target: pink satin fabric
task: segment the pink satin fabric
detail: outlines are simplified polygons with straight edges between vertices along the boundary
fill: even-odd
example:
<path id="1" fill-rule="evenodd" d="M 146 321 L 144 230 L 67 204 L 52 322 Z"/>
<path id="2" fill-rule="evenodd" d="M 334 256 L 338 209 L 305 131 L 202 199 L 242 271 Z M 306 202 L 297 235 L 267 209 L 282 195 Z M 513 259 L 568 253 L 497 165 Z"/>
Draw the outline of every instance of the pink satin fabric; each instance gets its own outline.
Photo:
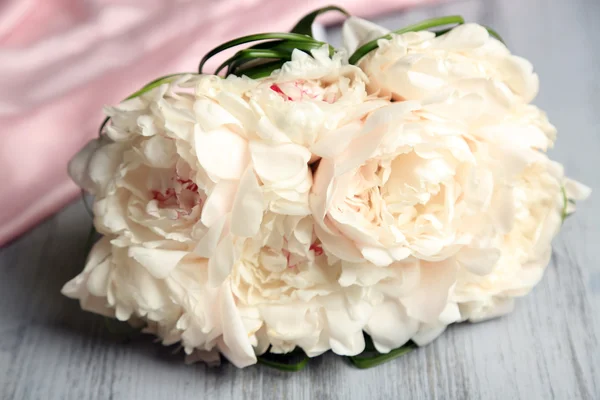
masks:
<path id="1" fill-rule="evenodd" d="M 59 209 L 80 192 L 67 176 L 66 167 L 68 160 L 95 134 L 102 119 L 102 105 L 115 103 L 156 77 L 175 72 L 195 71 L 199 60 L 209 49 L 224 41 L 250 33 L 289 30 L 298 19 L 309 11 L 329 4 L 331 0 L 284 1 L 280 0 L 88 0 L 4 0 L 0 6 L 0 246 Z M 423 3 L 429 0 L 338 0 L 337 3 L 355 15 L 368 16 L 391 10 Z"/>

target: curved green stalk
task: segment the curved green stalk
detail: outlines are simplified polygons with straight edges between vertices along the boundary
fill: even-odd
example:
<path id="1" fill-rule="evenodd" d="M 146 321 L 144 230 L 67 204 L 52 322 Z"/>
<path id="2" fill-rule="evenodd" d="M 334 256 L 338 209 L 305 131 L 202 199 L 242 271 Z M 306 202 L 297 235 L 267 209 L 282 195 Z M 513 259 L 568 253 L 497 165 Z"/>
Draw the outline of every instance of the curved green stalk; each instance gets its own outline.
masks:
<path id="1" fill-rule="evenodd" d="M 225 61 L 216 69 L 215 74 L 216 75 L 223 69 L 233 63 L 241 61 L 241 62 L 259 59 L 271 59 L 286 60 L 291 57 L 291 52 L 276 50 L 245 49 L 244 49 L 237 52 L 236 54 Z"/>
<path id="2" fill-rule="evenodd" d="M 280 68 L 282 63 L 279 59 L 278 61 L 264 63 L 248 68 L 235 71 L 235 74 L 239 76 L 245 75 L 246 76 L 253 79 L 258 79 L 270 76 L 272 72 Z"/>
<path id="3" fill-rule="evenodd" d="M 342 13 L 347 17 L 351 16 L 347 11 L 342 8 L 335 6 L 327 6 L 316 10 L 308 14 L 301 19 L 294 27 L 291 31 L 293 33 L 303 34 L 307 35 L 312 36 L 312 26 L 316 18 L 320 15 L 327 12 L 332 11 L 337 11 Z"/>
<path id="4" fill-rule="evenodd" d="M 227 49 L 246 43 L 265 40 L 284 40 L 307 41 L 314 41 L 314 39 L 310 36 L 293 33 L 260 33 L 262 34 L 257 34 L 240 37 L 222 44 L 209 51 L 201 60 L 198 68 L 198 72 L 201 73 L 206 62 L 215 55 Z"/>
<path id="5" fill-rule="evenodd" d="M 359 356 L 354 356 L 348 357 L 353 365 L 361 369 L 365 369 L 377 366 L 392 360 L 409 352 L 418 347 L 412 343 L 393 350 L 388 353 L 384 354 L 379 354 L 371 357 Z"/>
<path id="6" fill-rule="evenodd" d="M 409 32 L 421 31 L 442 26 L 455 24 L 456 25 L 460 25 L 464 23 L 464 18 L 458 15 L 454 15 L 426 20 L 413 25 L 408 26 L 376 39 L 369 42 L 360 47 L 353 53 L 349 59 L 349 64 L 355 64 L 363 57 L 370 52 L 378 47 L 378 41 L 381 39 L 391 39 L 393 34 L 401 34 Z"/>
<path id="7" fill-rule="evenodd" d="M 491 36 L 498 40 L 504 44 L 506 44 L 505 43 L 501 36 L 494 30 L 493 29 L 486 26 L 483 26 L 488 32 L 490 36 Z M 453 29 L 454 28 L 447 28 L 449 29 L 438 30 L 433 32 L 437 35 L 435 36 L 440 36 L 447 33 Z"/>
<path id="8" fill-rule="evenodd" d="M 506 44 L 505 43 L 501 36 L 493 29 L 489 27 L 485 26 L 484 27 L 488 32 L 490 35 L 504 44 Z"/>
<path id="9" fill-rule="evenodd" d="M 262 357 L 257 357 L 258 363 L 283 371 L 290 372 L 296 372 L 301 370 L 305 368 L 308 363 L 309 358 L 305 356 L 305 358 L 298 362 L 292 364 L 282 363 L 266 359 Z"/>

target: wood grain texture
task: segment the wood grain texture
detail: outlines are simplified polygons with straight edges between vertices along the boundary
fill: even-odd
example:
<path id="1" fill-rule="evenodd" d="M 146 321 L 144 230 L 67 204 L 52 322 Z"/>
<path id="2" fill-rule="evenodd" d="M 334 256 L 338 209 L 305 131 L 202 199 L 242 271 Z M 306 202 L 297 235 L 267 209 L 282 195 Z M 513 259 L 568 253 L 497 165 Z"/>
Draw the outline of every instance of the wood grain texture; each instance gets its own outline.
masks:
<path id="1" fill-rule="evenodd" d="M 533 61 L 543 86 L 536 103 L 543 107 L 559 130 L 559 142 L 551 156 L 564 164 L 569 175 L 590 185 L 595 193 L 564 226 L 555 242 L 554 253 L 545 277 L 529 296 L 520 300 L 513 315 L 480 324 L 464 324 L 452 327 L 432 344 L 385 365 L 366 371 L 356 370 L 331 354 L 312 361 L 306 370 L 291 375 L 260 366 L 238 370 L 228 364 L 213 370 L 202 365 L 185 366 L 182 357 L 144 337 L 127 343 L 118 342 L 107 333 L 100 317 L 80 311 L 77 302 L 61 297 L 59 288 L 82 268 L 90 221 L 81 204 L 77 202 L 0 251 L 0 399 L 163 399 L 167 398 L 284 399 L 600 399 L 600 186 L 600 94 L 599 0 L 472 0 L 419 9 L 380 19 L 389 28 L 444 14 L 463 14 L 468 20 L 482 22 L 498 30 L 514 52 Z"/>

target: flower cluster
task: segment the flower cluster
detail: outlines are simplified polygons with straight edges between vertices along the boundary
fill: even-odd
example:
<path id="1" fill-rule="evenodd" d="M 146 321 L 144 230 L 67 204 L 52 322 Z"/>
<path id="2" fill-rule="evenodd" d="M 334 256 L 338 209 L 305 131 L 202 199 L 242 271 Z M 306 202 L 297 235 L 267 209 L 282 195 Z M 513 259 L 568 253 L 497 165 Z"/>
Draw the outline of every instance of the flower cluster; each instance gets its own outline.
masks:
<path id="1" fill-rule="evenodd" d="M 262 353 L 287 353 L 299 347 L 311 358 L 330 350 L 340 355 L 356 355 L 364 351 L 366 331 L 378 352 L 386 353 L 411 341 L 421 346 L 436 338 L 451 322 L 483 320 L 510 312 L 515 298 L 526 294 L 541 278 L 551 253 L 550 245 L 573 201 L 587 196 L 589 189 L 564 177 L 562 167 L 544 154 L 554 144 L 555 130 L 541 110 L 530 104 L 539 87 L 529 62 L 512 54 L 480 25 L 463 24 L 438 37 L 430 31 L 411 32 L 378 40 L 378 48 L 351 66 L 346 56 L 362 43 L 387 32 L 365 21 L 350 17 L 344 28 L 347 49 L 330 56 L 328 48 L 293 52 L 290 60 L 266 78 L 186 74 L 105 111 L 112 121 L 102 138 L 90 142 L 71 162 L 70 173 L 78 184 L 95 196 L 94 225 L 104 237 L 93 247 L 84 271 L 64 286 L 63 294 L 80 300 L 82 308 L 124 321 L 145 321 L 147 331 L 159 336 L 166 345 L 179 342 L 191 359 L 211 359 L 218 351 L 239 368 L 256 363 Z"/>

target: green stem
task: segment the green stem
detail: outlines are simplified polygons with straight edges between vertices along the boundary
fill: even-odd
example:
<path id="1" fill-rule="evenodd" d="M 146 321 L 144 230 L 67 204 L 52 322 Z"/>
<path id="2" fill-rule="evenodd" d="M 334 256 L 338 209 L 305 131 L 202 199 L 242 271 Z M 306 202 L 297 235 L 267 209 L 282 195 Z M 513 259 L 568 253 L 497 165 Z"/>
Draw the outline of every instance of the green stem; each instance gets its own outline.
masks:
<path id="1" fill-rule="evenodd" d="M 409 352 L 416 348 L 417 346 L 413 344 L 409 344 L 393 350 L 388 353 L 384 354 L 379 354 L 375 356 L 371 357 L 358 356 L 354 356 L 348 357 L 354 366 L 361 369 L 365 369 L 380 365 L 391 360 L 392 360 Z"/>
<path id="2" fill-rule="evenodd" d="M 568 203 L 568 199 L 565 187 L 563 186 L 561 186 L 561 190 L 563 199 L 563 207 L 561 213 L 561 218 L 562 222 L 564 222 L 568 215 L 567 212 Z"/>
<path id="3" fill-rule="evenodd" d="M 239 70 L 235 69 L 235 75 L 241 76 L 244 75 L 248 77 L 253 79 L 257 79 L 264 78 L 270 76 L 273 71 L 280 68 L 282 63 L 279 59 L 278 61 L 264 63 L 248 68 Z"/>
<path id="4" fill-rule="evenodd" d="M 349 64 L 355 64 L 363 57 L 370 52 L 378 47 L 378 41 L 381 39 L 392 39 L 392 34 L 401 34 L 409 32 L 422 31 L 437 27 L 454 24 L 459 25 L 464 23 L 464 18 L 460 16 L 457 15 L 453 16 L 449 16 L 431 19 L 420 22 L 392 32 L 377 39 L 371 41 L 358 48 L 351 56 L 349 59 Z"/>
<path id="5" fill-rule="evenodd" d="M 240 37 L 222 44 L 208 52 L 201 60 L 198 69 L 199 73 L 201 73 L 206 62 L 215 55 L 227 49 L 246 43 L 265 40 L 283 40 L 306 41 L 312 42 L 315 40 L 310 36 L 293 33 L 260 33 L 262 34 L 257 34 Z"/>
<path id="6" fill-rule="evenodd" d="M 301 370 L 305 368 L 308 363 L 309 358 L 307 357 L 296 363 L 292 364 L 281 363 L 269 360 L 262 357 L 257 357 L 258 363 L 283 371 L 290 372 L 296 372 Z"/>
<path id="7" fill-rule="evenodd" d="M 332 11 L 337 11 L 343 14 L 347 17 L 351 16 L 347 11 L 339 7 L 335 6 L 327 6 L 316 10 L 308 14 L 301 19 L 294 27 L 290 32 L 308 35 L 312 36 L 312 26 L 316 18 L 320 15 L 327 12 Z"/>
<path id="8" fill-rule="evenodd" d="M 239 64 L 243 62 L 258 59 L 268 59 L 289 60 L 291 56 L 291 52 L 287 51 L 270 50 L 254 49 L 244 49 L 237 52 L 236 54 L 225 61 L 217 68 L 214 74 L 217 75 L 223 69 L 235 63 Z"/>

